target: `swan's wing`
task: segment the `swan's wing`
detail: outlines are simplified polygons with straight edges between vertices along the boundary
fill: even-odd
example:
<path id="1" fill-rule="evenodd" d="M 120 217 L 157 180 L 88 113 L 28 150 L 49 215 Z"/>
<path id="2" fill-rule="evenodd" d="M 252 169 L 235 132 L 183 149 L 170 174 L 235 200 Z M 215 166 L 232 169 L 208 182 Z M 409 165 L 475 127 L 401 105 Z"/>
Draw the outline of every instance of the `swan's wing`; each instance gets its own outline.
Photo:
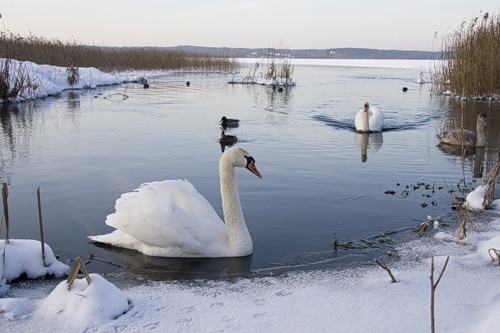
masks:
<path id="1" fill-rule="evenodd" d="M 194 255 L 199 251 L 204 254 L 212 246 L 227 243 L 227 234 L 226 227 L 213 208 L 196 190 L 188 181 L 180 180 L 168 180 L 166 181 L 147 183 L 142 185 L 132 192 L 123 194 L 116 202 L 115 213 L 109 215 L 106 220 L 106 224 L 115 228 L 128 235 L 144 245 L 166 249 L 170 248 L 173 253 L 177 252 Z"/>
<path id="2" fill-rule="evenodd" d="M 363 109 L 362 109 L 360 110 L 359 110 L 355 117 L 355 126 L 356 130 L 360 130 L 362 129 L 363 115 Z"/>
<path id="3" fill-rule="evenodd" d="M 475 145 L 476 139 L 476 132 L 469 130 L 466 129 L 462 130 L 455 130 L 443 132 L 438 134 L 437 136 L 440 141 L 445 144 L 456 145 L 460 145 L 464 144 L 466 146 L 471 146 Z"/>
<path id="4" fill-rule="evenodd" d="M 370 107 L 370 110 L 371 114 L 369 120 L 369 127 L 371 131 L 381 131 L 384 124 L 384 114 L 378 108 L 374 107 Z"/>

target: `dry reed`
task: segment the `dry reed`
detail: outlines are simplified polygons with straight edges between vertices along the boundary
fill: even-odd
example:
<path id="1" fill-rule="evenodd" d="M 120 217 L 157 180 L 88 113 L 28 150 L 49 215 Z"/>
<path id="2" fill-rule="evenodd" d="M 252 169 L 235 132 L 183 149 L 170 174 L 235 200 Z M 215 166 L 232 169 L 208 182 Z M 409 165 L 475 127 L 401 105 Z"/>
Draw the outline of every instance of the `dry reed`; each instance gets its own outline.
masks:
<path id="1" fill-rule="evenodd" d="M 486 189 L 483 201 L 483 207 L 486 207 L 489 203 L 493 201 L 495 195 L 495 191 L 496 183 L 500 177 L 500 157 L 499 155 L 499 159 L 496 164 L 490 171 L 486 176 L 484 180 L 484 185 L 486 185 Z"/>
<path id="2" fill-rule="evenodd" d="M 85 264 L 81 258 L 81 257 L 77 256 L 75 259 L 67 279 L 68 290 L 71 290 L 73 283 L 77 277 L 78 273 L 82 272 L 87 281 L 88 285 L 92 284 L 91 283 L 91 279 L 87 270 Z"/>
<path id="3" fill-rule="evenodd" d="M 500 17 L 496 14 L 491 15 L 487 12 L 475 18 L 468 24 L 464 21 L 458 30 L 447 36 L 443 42 L 443 47 L 441 67 L 433 76 L 433 82 L 437 91 L 442 92 L 449 89 L 455 96 L 482 98 L 492 97 L 497 98 L 500 93 L 500 52 Z"/>
<path id="4" fill-rule="evenodd" d="M 63 42 L 57 39 L 49 39 L 32 35 L 26 36 L 10 33 L 0 33 L 0 58 L 16 59 L 22 61 L 30 61 L 40 64 L 46 64 L 70 68 L 74 66 L 85 67 L 95 67 L 108 72 L 128 70 L 176 70 L 181 69 L 186 70 L 231 72 L 239 69 L 239 63 L 234 59 L 224 55 L 210 55 L 190 53 L 158 47 L 110 47 L 83 45 L 76 42 Z"/>

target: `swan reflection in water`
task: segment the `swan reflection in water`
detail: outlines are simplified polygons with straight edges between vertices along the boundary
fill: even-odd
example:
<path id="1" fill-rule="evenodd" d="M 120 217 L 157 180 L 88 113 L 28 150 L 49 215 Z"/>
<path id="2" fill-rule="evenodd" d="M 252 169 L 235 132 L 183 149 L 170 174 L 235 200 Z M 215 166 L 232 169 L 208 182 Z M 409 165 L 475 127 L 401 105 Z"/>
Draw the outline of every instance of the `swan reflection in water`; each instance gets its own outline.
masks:
<path id="1" fill-rule="evenodd" d="M 439 143 L 437 146 L 443 153 L 449 156 L 456 157 L 462 157 L 465 159 L 473 160 L 473 178 L 483 178 L 483 164 L 485 153 L 485 147 L 461 146 Z"/>
<path id="2" fill-rule="evenodd" d="M 148 256 L 136 251 L 132 250 L 115 247 L 99 243 L 93 243 L 91 244 L 115 256 L 123 263 L 121 265 L 125 272 L 155 280 L 193 279 L 198 278 L 223 278 L 247 276 L 251 274 L 252 255 L 241 257 L 213 258 L 172 258 Z M 114 266 L 119 264 L 113 262 Z"/>
<path id="3" fill-rule="evenodd" d="M 354 142 L 360 146 L 361 154 L 361 160 L 364 164 L 368 158 L 368 149 L 375 151 L 379 150 L 383 144 L 383 137 L 382 132 L 362 133 L 356 132 L 354 135 Z"/>

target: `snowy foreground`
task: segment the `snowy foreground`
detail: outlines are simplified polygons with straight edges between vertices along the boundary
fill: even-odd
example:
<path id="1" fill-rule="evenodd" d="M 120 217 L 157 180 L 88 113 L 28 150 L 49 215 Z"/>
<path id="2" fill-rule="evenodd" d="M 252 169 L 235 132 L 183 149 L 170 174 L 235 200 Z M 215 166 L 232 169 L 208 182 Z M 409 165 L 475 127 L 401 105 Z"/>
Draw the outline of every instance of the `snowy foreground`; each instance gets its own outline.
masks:
<path id="1" fill-rule="evenodd" d="M 104 276 L 90 273 L 90 286 L 84 278 L 75 280 L 69 291 L 65 277 L 70 267 L 57 261 L 49 245 L 45 246 L 45 267 L 42 263 L 40 242 L 33 240 L 0 240 L 0 327 L 2 332 L 163 332 L 404 332 L 430 332 L 430 282 L 431 256 L 435 256 L 435 280 L 439 274 L 447 255 L 450 260 L 436 291 L 435 300 L 436 332 L 500 332 L 500 266 L 497 258 L 492 260 L 489 249 L 500 249 L 500 206 L 497 199 L 490 212 L 483 212 L 481 205 L 484 188 L 479 187 L 468 198 L 470 208 L 477 209 L 476 216 L 487 214 L 494 220 L 478 225 L 480 233 L 470 233 L 469 238 L 457 245 L 453 231 L 442 231 L 439 225 L 418 240 L 401 245 L 397 250 L 401 258 L 389 265 L 398 282 L 392 284 L 387 272 L 375 265 L 369 267 L 287 273 L 280 276 L 248 279 L 151 282 L 153 281 L 129 281 L 124 288 L 119 288 Z M 19 100 L 57 95 L 63 90 L 114 84 L 130 80 L 130 75 L 125 79 L 88 68 L 80 69 L 81 82 L 76 86 L 68 86 L 65 69 L 49 66 L 23 63 L 29 66 L 31 75 L 39 78 L 39 84 Z M 23 275 L 33 278 L 51 275 L 57 280 L 18 283 L 14 279 Z"/>
<path id="2" fill-rule="evenodd" d="M 68 272 L 69 267 L 56 261 L 48 244 L 45 251 L 47 268 L 42 266 L 40 242 L 33 240 L 11 240 L 7 246 L 0 240 L 0 248 L 5 250 L 5 262 L 1 261 L 0 302 L 0 325 L 4 331 L 48 333 L 57 330 L 68 332 L 344 332 L 430 332 L 430 278 L 431 256 L 435 256 L 435 282 L 448 255 L 450 260 L 436 291 L 436 332 L 497 332 L 500 325 L 500 292 L 498 259 L 493 261 L 489 255 L 489 248 L 500 249 L 500 201 L 496 200 L 492 212 L 497 218 L 481 226 L 481 232 L 473 234 L 461 244 L 454 243 L 454 235 L 440 230 L 437 221 L 433 233 L 418 240 L 403 245 L 397 250 L 402 259 L 390 265 L 398 283 L 391 283 L 388 274 L 378 266 L 352 269 L 301 272 L 294 272 L 275 277 L 226 280 L 200 280 L 188 282 L 167 281 L 163 282 L 142 281 L 137 285 L 120 289 L 99 274 L 90 274 L 90 285 L 84 278 L 76 279 L 70 291 L 66 279 L 56 284 L 48 282 L 31 287 L 26 282 L 20 287 L 8 283 L 23 272 L 32 277 L 49 274 L 60 276 Z M 480 210 L 477 192 L 469 197 L 470 205 Z M 487 214 L 481 211 L 474 214 Z"/>

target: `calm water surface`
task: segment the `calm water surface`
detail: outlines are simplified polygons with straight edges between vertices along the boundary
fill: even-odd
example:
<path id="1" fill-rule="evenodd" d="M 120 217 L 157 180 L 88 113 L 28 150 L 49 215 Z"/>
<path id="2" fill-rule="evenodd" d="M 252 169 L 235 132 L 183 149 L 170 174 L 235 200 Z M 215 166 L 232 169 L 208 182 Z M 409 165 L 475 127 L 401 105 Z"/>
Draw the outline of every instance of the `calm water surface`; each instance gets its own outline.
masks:
<path id="1" fill-rule="evenodd" d="M 330 63 L 303 64 L 297 61 L 294 74 L 298 86 L 279 92 L 267 87 L 227 84 L 232 76 L 217 74 L 173 74 L 151 78 L 149 90 L 135 83 L 91 91 L 66 92 L 62 97 L 0 108 L 1 128 L 0 176 L 9 186 L 9 201 L 12 238 L 38 239 L 36 188 L 41 188 L 46 241 L 63 262 L 76 256 L 87 259 L 90 254 L 128 268 L 123 270 L 97 260 L 88 265 L 89 270 L 100 272 L 116 271 L 134 275 L 148 275 L 159 279 L 181 277 L 222 276 L 226 274 L 326 267 L 371 262 L 374 256 L 385 255 L 397 243 L 416 236 L 409 230 L 429 215 L 436 216 L 449 214 L 453 199 L 445 186 L 455 186 L 462 178 L 472 186 L 497 159 L 500 128 L 500 103 L 474 102 L 463 104 L 452 99 L 429 97 L 430 86 L 414 84 L 421 67 L 395 68 L 334 66 Z M 189 179 L 222 216 L 218 177 L 218 160 L 221 154 L 219 119 L 224 115 L 240 119 L 240 127 L 226 133 L 238 136 L 240 145 L 252 153 L 264 179 L 259 179 L 243 169 L 237 173 L 244 213 L 254 242 L 254 254 L 250 258 L 211 260 L 176 260 L 146 257 L 131 251 L 100 247 L 88 242 L 86 236 L 111 232 L 104 222 L 106 216 L 114 211 L 115 199 L 147 181 L 183 178 Z M 475 128 L 475 117 L 480 111 L 488 114 L 488 148 L 467 157 L 462 164 L 460 157 L 437 147 L 436 132 L 454 121 L 460 121 L 462 109 L 466 111 L 465 128 Z M 382 134 L 356 135 L 353 128 L 354 116 L 365 100 L 385 113 L 386 129 Z M 333 241 L 336 237 L 341 242 L 353 242 L 352 248 L 334 250 Z M 434 189 L 413 188 L 418 182 L 434 185 Z M 401 92 L 403 86 L 410 88 L 406 93 Z M 392 189 L 396 195 L 384 194 Z M 245 76 L 245 69 L 236 79 Z"/>

